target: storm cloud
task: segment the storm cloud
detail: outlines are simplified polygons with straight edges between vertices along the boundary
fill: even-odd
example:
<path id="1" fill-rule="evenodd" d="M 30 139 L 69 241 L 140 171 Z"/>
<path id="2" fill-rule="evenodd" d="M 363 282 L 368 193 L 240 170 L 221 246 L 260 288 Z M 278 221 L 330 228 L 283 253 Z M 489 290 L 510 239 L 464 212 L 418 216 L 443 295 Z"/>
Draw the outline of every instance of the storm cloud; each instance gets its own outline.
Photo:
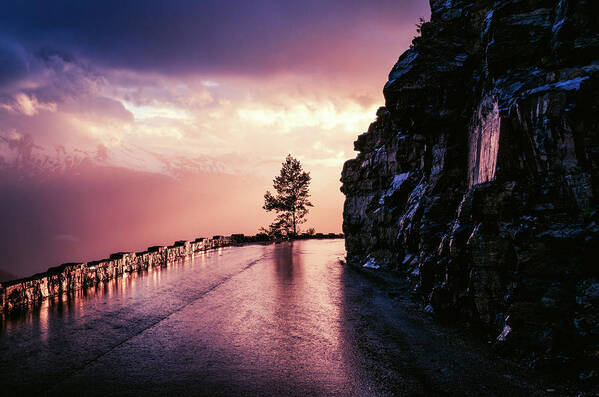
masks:
<path id="1" fill-rule="evenodd" d="M 173 73 L 213 73 L 258 74 L 280 71 L 331 72 L 346 63 L 358 63 L 355 58 L 371 56 L 381 49 L 378 43 L 389 45 L 389 38 L 384 32 L 399 32 L 407 26 L 411 28 L 419 16 L 428 16 L 427 0 L 329 0 L 280 1 L 276 0 L 193 1 L 175 0 L 166 2 L 158 0 L 139 1 L 121 0 L 87 1 L 22 1 L 6 3 L 0 16 L 0 32 L 30 50 L 55 52 L 65 55 L 84 58 L 104 67 Z M 17 65 L 13 63 L 1 72 L 14 75 Z"/>

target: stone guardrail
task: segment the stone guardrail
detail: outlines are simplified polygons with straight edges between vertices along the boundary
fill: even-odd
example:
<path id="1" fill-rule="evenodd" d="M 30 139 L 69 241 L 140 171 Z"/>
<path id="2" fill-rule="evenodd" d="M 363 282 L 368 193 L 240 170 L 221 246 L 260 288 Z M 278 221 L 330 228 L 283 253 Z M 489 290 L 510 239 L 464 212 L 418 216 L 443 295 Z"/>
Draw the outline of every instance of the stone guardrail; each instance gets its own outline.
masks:
<path id="1" fill-rule="evenodd" d="M 0 313 L 7 313 L 17 310 L 25 310 L 37 304 L 50 297 L 59 296 L 97 285 L 102 282 L 117 278 L 125 273 L 131 273 L 145 270 L 149 268 L 164 266 L 178 259 L 184 258 L 193 253 L 226 246 L 252 242 L 264 242 L 269 241 L 268 236 L 261 234 L 253 236 L 246 236 L 242 234 L 234 234 L 230 236 L 214 236 L 210 238 L 198 238 L 193 241 L 177 241 L 171 246 L 153 246 L 142 252 L 121 252 L 113 254 L 106 259 L 84 263 L 66 263 L 56 267 L 51 267 L 45 272 L 36 274 L 30 277 L 10 281 L 0 282 Z M 325 234 L 317 233 L 313 235 L 298 235 L 296 239 L 319 239 L 342 238 L 343 235 L 331 233 Z"/>
<path id="2" fill-rule="evenodd" d="M 123 274 L 141 271 L 149 268 L 166 266 L 167 264 L 196 252 L 227 246 L 243 242 L 243 235 L 234 235 L 230 237 L 218 236 L 211 238 L 198 238 L 193 241 L 177 241 L 171 246 L 153 246 L 142 252 L 122 252 L 113 254 L 106 259 L 84 263 L 66 263 L 30 277 L 0 283 L 0 312 L 7 313 L 18 309 L 25 310 L 47 298 L 71 293 L 84 288 L 90 287 L 102 282 L 117 278 Z"/>

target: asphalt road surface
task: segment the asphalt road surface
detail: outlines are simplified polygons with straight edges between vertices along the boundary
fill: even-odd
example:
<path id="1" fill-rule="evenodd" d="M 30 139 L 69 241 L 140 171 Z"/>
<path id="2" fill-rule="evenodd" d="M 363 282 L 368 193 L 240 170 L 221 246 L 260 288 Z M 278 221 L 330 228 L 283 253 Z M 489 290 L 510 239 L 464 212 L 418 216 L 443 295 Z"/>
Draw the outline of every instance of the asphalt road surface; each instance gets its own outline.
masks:
<path id="1" fill-rule="evenodd" d="M 200 254 L 165 268 L 128 276 L 70 298 L 48 303 L 28 314 L 3 320 L 0 329 L 0 395 L 72 395 L 85 396 L 128 395 L 296 395 L 301 396 L 324 395 L 370 396 L 383 395 L 531 395 L 544 393 L 546 388 L 526 379 L 526 375 L 493 358 L 478 346 L 439 326 L 409 304 L 404 290 L 392 291 L 339 262 L 345 255 L 343 240 L 310 240 L 287 243 L 224 248 Z"/>

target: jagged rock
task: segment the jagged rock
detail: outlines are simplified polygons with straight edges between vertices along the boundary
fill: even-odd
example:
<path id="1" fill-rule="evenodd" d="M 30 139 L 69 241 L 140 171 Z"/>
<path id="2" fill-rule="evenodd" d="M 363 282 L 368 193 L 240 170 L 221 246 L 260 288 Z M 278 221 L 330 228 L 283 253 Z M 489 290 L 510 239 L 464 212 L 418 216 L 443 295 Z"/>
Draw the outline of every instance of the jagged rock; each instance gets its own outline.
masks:
<path id="1" fill-rule="evenodd" d="M 588 0 L 452 0 L 431 0 L 431 21 L 423 24 L 410 49 L 400 56 L 384 87 L 385 105 L 376 112 L 377 119 L 356 141 L 357 158 L 347 161 L 342 172 L 342 191 L 346 196 L 343 224 L 349 261 L 360 265 L 369 260 L 387 270 L 400 272 L 413 282 L 429 310 L 483 328 L 493 340 L 536 358 L 537 363 L 557 357 L 568 357 L 568 365 L 599 366 L 599 305 L 597 297 L 599 219 L 596 211 L 599 194 L 599 119 L 599 2 Z"/>

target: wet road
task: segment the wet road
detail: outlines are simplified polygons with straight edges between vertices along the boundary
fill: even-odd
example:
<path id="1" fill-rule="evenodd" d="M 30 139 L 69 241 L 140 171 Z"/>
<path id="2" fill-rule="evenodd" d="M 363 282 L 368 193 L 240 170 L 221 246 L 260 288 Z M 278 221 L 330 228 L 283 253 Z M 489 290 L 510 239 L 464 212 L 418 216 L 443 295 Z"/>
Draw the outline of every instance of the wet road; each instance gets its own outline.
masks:
<path id="1" fill-rule="evenodd" d="M 450 333 L 437 329 L 433 323 L 400 299 L 392 299 L 387 290 L 338 262 L 345 254 L 342 240 L 313 240 L 271 245 L 253 245 L 220 249 L 198 255 L 165 268 L 129 276 L 62 301 L 49 303 L 24 317 L 4 319 L 0 332 L 0 395 L 20 395 L 38 392 L 44 395 L 423 395 L 452 394 L 533 394 L 537 390 Z"/>

